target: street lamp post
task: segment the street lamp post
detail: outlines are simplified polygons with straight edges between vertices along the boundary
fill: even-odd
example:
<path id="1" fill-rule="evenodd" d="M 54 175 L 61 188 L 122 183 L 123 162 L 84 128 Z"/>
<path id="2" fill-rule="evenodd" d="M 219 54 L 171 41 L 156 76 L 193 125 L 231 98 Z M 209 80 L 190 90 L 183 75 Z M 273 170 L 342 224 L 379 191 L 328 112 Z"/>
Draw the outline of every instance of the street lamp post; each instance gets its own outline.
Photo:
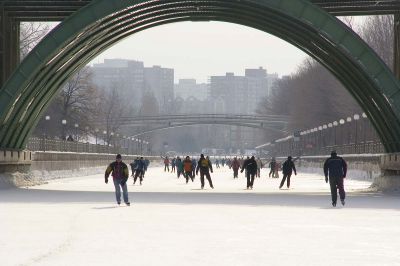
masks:
<path id="1" fill-rule="evenodd" d="M 363 151 L 364 155 L 366 152 L 366 139 L 367 131 L 366 127 L 367 123 L 366 124 L 367 120 L 367 118 L 366 120 L 367 116 L 366 113 L 362 113 L 363 123 L 362 122 L 363 126 L 363 128 L 362 126 L 364 132 L 363 141 L 363 146 L 364 146 Z"/>
<path id="2" fill-rule="evenodd" d="M 97 145 L 98 144 L 97 140 L 97 136 L 99 135 L 97 135 L 99 131 L 99 130 L 97 127 L 95 130 L 95 144 Z"/>
<path id="3" fill-rule="evenodd" d="M 45 115 L 45 120 L 46 122 L 44 128 L 43 135 L 43 152 L 47 151 L 46 150 L 46 130 L 48 122 L 47 121 L 51 120 L 50 119 L 50 117 L 48 114 L 46 117 Z"/>
<path id="4" fill-rule="evenodd" d="M 79 152 L 78 137 L 78 129 L 79 125 L 76 123 L 74 124 L 75 130 L 75 138 L 76 148 L 76 152 Z"/>
<path id="5" fill-rule="evenodd" d="M 66 140 L 65 131 L 67 130 L 65 130 L 67 122 L 67 121 L 68 120 L 64 119 L 60 122 L 62 122 L 62 136 L 63 140 Z"/>
<path id="6" fill-rule="evenodd" d="M 358 142 L 358 123 L 357 123 L 360 118 L 361 117 L 357 114 L 356 113 L 353 117 L 353 118 L 355 122 L 355 151 L 357 154 L 358 146 L 357 148 Z"/>
<path id="7" fill-rule="evenodd" d="M 336 150 L 337 140 L 337 126 L 340 124 L 336 121 L 335 121 L 332 123 L 334 127 L 334 144 Z"/>
<path id="8" fill-rule="evenodd" d="M 114 132 L 111 132 L 110 135 L 110 140 L 109 147 L 111 143 L 111 146 L 113 142 L 114 143 L 113 147 L 114 146 L 115 149 L 115 143 L 113 136 L 114 136 Z"/>
<path id="9" fill-rule="evenodd" d="M 89 134 L 89 128 L 87 125 L 85 128 L 85 133 L 87 141 L 88 140 Z"/>
<path id="10" fill-rule="evenodd" d="M 63 147 L 63 151 L 67 150 L 66 149 L 66 136 L 65 134 L 67 121 L 68 120 L 64 119 L 61 121 L 62 125 L 62 135 L 63 141 L 62 143 Z"/>
<path id="11" fill-rule="evenodd" d="M 314 140 L 315 146 L 314 155 L 316 154 L 319 148 L 318 145 L 319 147 L 318 140 L 318 133 L 317 135 L 318 128 L 314 128 L 313 130 L 314 134 Z"/>
<path id="12" fill-rule="evenodd" d="M 329 138 L 328 136 L 329 140 L 329 145 L 332 145 L 332 131 L 333 123 L 329 123 L 328 125 L 329 131 Z"/>
<path id="13" fill-rule="evenodd" d="M 106 143 L 106 137 L 107 133 L 104 129 L 103 134 L 103 144 L 105 147 Z"/>
<path id="14" fill-rule="evenodd" d="M 75 130 L 75 140 L 78 141 L 78 129 L 79 125 L 76 123 L 74 124 Z"/>
<path id="15" fill-rule="evenodd" d="M 351 117 L 347 117 L 346 120 L 348 126 L 347 127 L 348 138 L 347 139 L 349 140 L 347 141 L 349 146 L 351 145 L 352 136 L 351 127 L 352 118 Z M 350 148 L 351 150 L 351 147 Z"/>
<path id="16" fill-rule="evenodd" d="M 322 136 L 323 146 L 325 150 L 326 148 L 326 130 L 328 127 L 325 123 L 322 127 L 323 131 L 322 130 L 322 135 L 323 137 Z"/>
<path id="17" fill-rule="evenodd" d="M 122 146 L 125 153 L 128 154 L 126 151 L 127 150 L 126 147 L 126 137 L 127 136 L 123 135 L 122 140 Z"/>
<path id="18" fill-rule="evenodd" d="M 322 146 L 322 131 L 323 127 L 321 126 L 319 126 L 318 129 L 319 133 L 318 136 L 319 134 L 319 139 L 318 144 L 319 142 L 318 146 L 319 145 L 318 153 L 321 154 Z"/>
<path id="19" fill-rule="evenodd" d="M 119 133 L 116 133 L 116 138 L 114 142 L 114 146 L 118 147 L 116 148 L 119 149 L 120 149 L 121 145 L 119 135 Z M 121 153 L 119 150 L 118 153 Z"/>
<path id="20" fill-rule="evenodd" d="M 344 127 L 343 125 L 345 124 L 345 120 L 344 119 L 340 119 L 339 122 L 339 123 L 341 126 L 341 143 L 343 146 L 344 142 Z"/>

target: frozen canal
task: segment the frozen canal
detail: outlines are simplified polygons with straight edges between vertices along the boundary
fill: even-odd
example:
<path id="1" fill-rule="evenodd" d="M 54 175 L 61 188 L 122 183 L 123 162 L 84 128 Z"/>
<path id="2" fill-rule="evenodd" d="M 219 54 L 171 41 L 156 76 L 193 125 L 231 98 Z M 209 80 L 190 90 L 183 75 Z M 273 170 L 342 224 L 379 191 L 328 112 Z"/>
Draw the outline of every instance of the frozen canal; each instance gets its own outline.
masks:
<path id="1" fill-rule="evenodd" d="M 328 188 L 321 175 L 310 175 L 302 174 L 292 177 L 292 190 L 278 190 L 279 183 L 277 179 L 266 178 L 266 169 L 261 179 L 256 179 L 253 191 L 244 190 L 246 184 L 243 175 L 233 181 L 231 172 L 227 169 L 217 169 L 213 175 L 214 189 L 200 190 L 199 176 L 194 183 L 187 183 L 170 173 L 165 173 L 159 168 L 150 168 L 142 186 L 133 186 L 131 178 L 128 185 L 131 207 L 118 207 L 115 203 L 112 181 L 105 185 L 103 175 L 57 180 L 45 185 L 23 189 L 0 190 L 0 265 L 86 265 L 230 265 L 400 265 L 400 197 L 396 195 L 385 195 L 367 191 L 368 182 L 346 180 L 347 199 L 345 207 L 332 208 Z"/>

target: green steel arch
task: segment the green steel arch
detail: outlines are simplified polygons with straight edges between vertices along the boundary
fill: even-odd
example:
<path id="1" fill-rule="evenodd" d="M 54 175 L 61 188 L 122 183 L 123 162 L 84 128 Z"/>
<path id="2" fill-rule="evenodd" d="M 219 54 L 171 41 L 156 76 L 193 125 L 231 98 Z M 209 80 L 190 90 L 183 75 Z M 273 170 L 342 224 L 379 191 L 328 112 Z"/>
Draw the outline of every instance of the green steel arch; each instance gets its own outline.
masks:
<path id="1" fill-rule="evenodd" d="M 56 93 L 68 78 L 90 61 L 94 57 L 117 42 L 134 33 L 163 24 L 185 21 L 221 21 L 244 25 L 272 34 L 296 46 L 320 62 L 337 77 L 362 107 L 375 127 L 388 152 L 400 151 L 400 85 L 387 67 L 369 47 L 356 35 L 337 19 L 306 0 L 138 0 L 93 0 L 91 3 L 69 17 L 47 36 L 25 59 L 0 91 L 0 148 L 11 149 L 23 149 L 32 130 Z"/>

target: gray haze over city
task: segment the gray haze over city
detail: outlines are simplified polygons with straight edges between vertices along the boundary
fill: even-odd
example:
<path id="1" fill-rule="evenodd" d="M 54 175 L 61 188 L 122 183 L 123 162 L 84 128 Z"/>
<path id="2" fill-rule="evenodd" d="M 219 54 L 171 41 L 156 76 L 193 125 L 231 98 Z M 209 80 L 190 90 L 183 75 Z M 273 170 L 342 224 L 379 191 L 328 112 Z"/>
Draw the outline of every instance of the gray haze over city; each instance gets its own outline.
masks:
<path id="1" fill-rule="evenodd" d="M 123 99 L 123 117 L 138 116 L 179 114 L 210 114 L 257 115 L 260 107 L 265 106 L 273 94 L 274 83 L 296 73 L 309 56 L 294 46 L 274 36 L 255 29 L 235 24 L 219 22 L 182 22 L 152 28 L 135 34 L 121 41 L 92 60 L 88 65 L 92 82 L 106 97 L 111 99 L 115 97 Z M 198 125 L 187 127 L 175 128 L 142 135 L 145 141 L 151 143 L 153 149 L 162 153 L 170 149 L 182 152 L 198 152 L 205 148 L 221 149 L 227 152 L 242 153 L 266 142 L 272 138 L 263 130 L 247 127 L 219 125 Z M 107 144 L 111 141 L 111 133 L 118 130 L 119 134 L 125 136 L 136 135 L 140 129 L 133 127 L 116 125 L 111 127 L 107 123 L 106 134 Z M 356 19 L 356 23 L 362 19 Z"/>

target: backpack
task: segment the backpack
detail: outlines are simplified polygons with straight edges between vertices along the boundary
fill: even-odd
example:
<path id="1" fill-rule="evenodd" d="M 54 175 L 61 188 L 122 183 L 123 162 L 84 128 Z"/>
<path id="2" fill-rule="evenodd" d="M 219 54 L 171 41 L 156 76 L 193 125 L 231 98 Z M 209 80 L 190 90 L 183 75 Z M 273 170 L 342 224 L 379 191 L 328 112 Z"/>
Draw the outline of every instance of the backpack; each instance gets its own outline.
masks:
<path id="1" fill-rule="evenodd" d="M 206 168 L 210 167 L 209 166 L 209 163 L 207 159 L 203 159 L 200 163 L 201 167 Z"/>

